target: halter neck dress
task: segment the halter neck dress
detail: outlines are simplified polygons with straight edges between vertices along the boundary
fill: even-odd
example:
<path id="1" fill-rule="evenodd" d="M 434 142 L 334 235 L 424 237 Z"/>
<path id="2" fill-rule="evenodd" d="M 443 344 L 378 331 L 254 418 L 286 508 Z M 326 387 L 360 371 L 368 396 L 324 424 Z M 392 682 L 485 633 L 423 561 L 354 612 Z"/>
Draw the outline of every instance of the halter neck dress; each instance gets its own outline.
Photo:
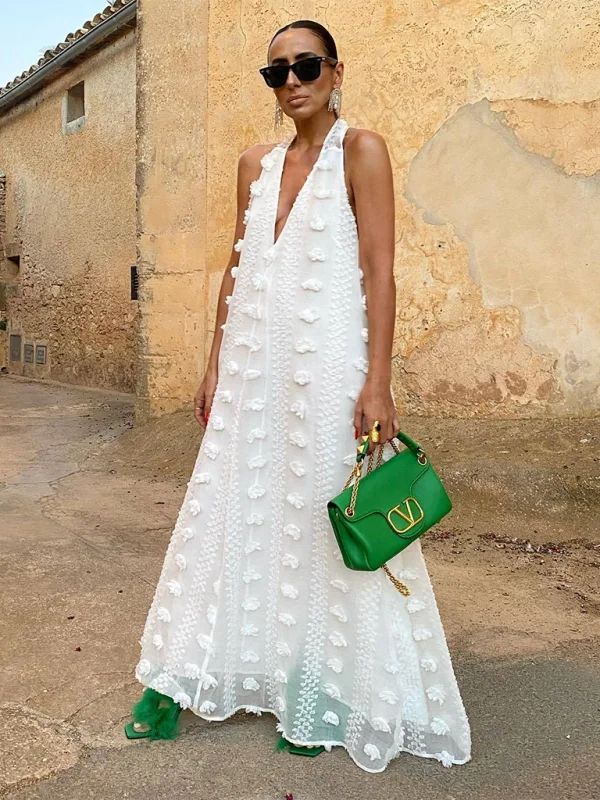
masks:
<path id="1" fill-rule="evenodd" d="M 274 234 L 285 157 L 292 135 L 263 157 L 260 177 L 251 184 L 244 239 L 235 246 L 240 254 L 219 356 L 218 383 L 210 417 L 168 549 L 144 631 L 136 678 L 207 720 L 223 720 L 238 711 L 274 714 L 277 729 L 293 743 L 344 747 L 358 766 L 369 772 L 380 772 L 401 752 L 437 759 L 446 767 L 470 760 L 470 731 L 419 540 L 388 562 L 389 569 L 410 587 L 410 597 L 399 594 L 382 570 L 361 573 L 345 568 L 327 515 L 326 502 L 341 491 L 356 458 L 353 410 L 368 371 L 368 320 L 358 253 L 358 232 L 345 187 L 343 138 L 349 125 L 338 118 L 328 133 L 316 162 L 300 191 L 277 241 Z M 390 445 L 385 446 L 384 459 L 394 455 Z"/>

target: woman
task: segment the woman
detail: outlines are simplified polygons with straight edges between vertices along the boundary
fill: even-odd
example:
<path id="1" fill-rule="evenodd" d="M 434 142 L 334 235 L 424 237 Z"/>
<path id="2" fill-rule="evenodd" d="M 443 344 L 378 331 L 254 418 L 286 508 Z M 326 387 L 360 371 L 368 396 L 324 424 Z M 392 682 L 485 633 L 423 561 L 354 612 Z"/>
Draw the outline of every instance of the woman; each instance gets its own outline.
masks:
<path id="1" fill-rule="evenodd" d="M 206 720 L 223 720 L 240 709 L 257 714 L 267 710 L 277 717 L 281 749 L 311 756 L 340 744 L 364 771 L 380 772 L 401 751 L 439 759 L 445 767 L 470 760 L 470 729 L 454 675 L 440 618 L 418 540 L 388 563 L 396 577 L 411 584 L 410 600 L 396 591 L 383 572 L 354 572 L 344 567 L 327 514 L 326 502 L 341 491 L 356 457 L 356 438 L 379 427 L 382 442 L 399 432 L 399 420 L 391 390 L 391 352 L 395 317 L 393 180 L 386 142 L 375 132 L 350 128 L 339 115 L 343 69 L 330 33 L 316 22 L 302 20 L 283 27 L 272 39 L 263 76 L 276 95 L 276 121 L 285 113 L 295 123 L 296 133 L 280 144 L 251 146 L 239 159 L 235 243 L 221 286 L 215 335 L 206 374 L 195 399 L 195 418 L 206 429 L 146 623 L 136 676 L 148 688 L 135 710 L 128 736 L 172 737 L 179 710 L 187 708 Z"/>

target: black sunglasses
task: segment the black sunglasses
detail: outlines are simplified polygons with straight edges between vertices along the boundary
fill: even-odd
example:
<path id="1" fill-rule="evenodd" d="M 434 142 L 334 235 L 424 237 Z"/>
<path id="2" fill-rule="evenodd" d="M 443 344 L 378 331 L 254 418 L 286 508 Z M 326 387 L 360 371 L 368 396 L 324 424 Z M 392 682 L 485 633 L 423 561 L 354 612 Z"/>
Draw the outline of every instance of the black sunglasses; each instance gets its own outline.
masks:
<path id="1" fill-rule="evenodd" d="M 335 58 L 326 56 L 313 56 L 295 62 L 291 64 L 278 64 L 262 68 L 259 70 L 269 88 L 279 88 L 285 85 L 288 76 L 290 68 L 301 82 L 310 82 L 315 80 L 321 75 L 321 65 L 323 61 L 335 66 L 338 62 Z"/>

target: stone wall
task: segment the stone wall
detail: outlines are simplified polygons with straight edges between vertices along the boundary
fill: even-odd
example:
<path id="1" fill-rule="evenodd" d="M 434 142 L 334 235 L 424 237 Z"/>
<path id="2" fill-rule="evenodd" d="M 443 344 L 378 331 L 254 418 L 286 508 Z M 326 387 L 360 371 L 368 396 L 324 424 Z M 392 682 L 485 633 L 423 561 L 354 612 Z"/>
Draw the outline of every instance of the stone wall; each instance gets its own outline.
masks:
<path id="1" fill-rule="evenodd" d="M 0 172 L 6 173 L 6 228 L 0 254 L 0 284 L 5 292 L 9 334 L 21 335 L 22 343 L 47 346 L 46 365 L 8 361 L 9 372 L 125 391 L 135 390 L 137 302 L 130 299 L 130 267 L 136 263 L 135 164 L 135 31 L 130 32 L 69 69 L 65 74 L 0 117 Z M 64 100 L 68 88 L 84 79 L 87 111 L 82 125 L 66 127 L 63 122 Z"/>
<path id="2" fill-rule="evenodd" d="M 278 27 L 293 19 L 312 17 L 330 28 L 345 66 L 342 113 L 351 125 L 377 130 L 386 138 L 394 167 L 397 216 L 396 273 L 398 308 L 394 348 L 394 392 L 403 414 L 500 417 L 597 414 L 600 410 L 600 270 L 596 252 L 599 232 L 600 24 L 586 0 L 523 3 L 519 0 L 439 0 L 425 4 L 402 0 L 367 3 L 346 0 L 302 1 L 223 0 L 211 5 L 209 22 L 207 147 L 209 212 L 207 220 L 207 312 L 212 336 L 216 297 L 232 241 L 235 209 L 235 173 L 238 154 L 251 143 L 275 141 L 272 126 L 274 100 L 256 70 L 266 63 L 267 44 Z M 182 403 L 192 387 L 185 383 Z"/>

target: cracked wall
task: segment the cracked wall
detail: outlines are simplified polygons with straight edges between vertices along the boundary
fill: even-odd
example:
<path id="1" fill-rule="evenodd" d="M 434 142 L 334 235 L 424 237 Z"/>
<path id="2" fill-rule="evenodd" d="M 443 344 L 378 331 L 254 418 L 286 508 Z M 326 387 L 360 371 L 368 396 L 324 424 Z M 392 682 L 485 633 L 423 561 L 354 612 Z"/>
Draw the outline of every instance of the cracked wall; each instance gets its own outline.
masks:
<path id="1" fill-rule="evenodd" d="M 592 242 L 597 241 L 600 27 L 598 10 L 587 1 L 438 0 L 423 4 L 397 0 L 366 4 L 345 0 L 292 0 L 284 6 L 273 0 L 224 0 L 210 4 L 188 0 L 180 5 L 187 15 L 184 36 L 178 17 L 169 22 L 170 37 L 164 37 L 166 20 L 157 0 L 140 0 L 149 20 L 143 52 L 156 58 L 156 89 L 143 88 L 142 123 L 152 105 L 163 105 L 158 88 L 176 93 L 170 99 L 178 140 L 165 151 L 187 148 L 194 168 L 185 180 L 163 156 L 166 127 L 147 134 L 139 175 L 152 174 L 149 158 L 163 159 L 152 190 L 164 218 L 177 185 L 177 205 L 200 216 L 186 227 L 184 211 L 168 211 L 176 226 L 161 233 L 162 260 L 185 263 L 186 278 L 159 278 L 151 254 L 145 268 L 153 283 L 153 301 L 166 302 L 168 281 L 173 299 L 161 322 L 152 309 L 142 359 L 149 409 L 158 412 L 190 404 L 210 348 L 220 283 L 234 235 L 236 162 L 243 149 L 257 142 L 277 142 L 282 134 L 273 133 L 274 96 L 259 76 L 273 32 L 291 19 L 314 18 L 332 31 L 345 67 L 342 114 L 352 126 L 378 130 L 387 140 L 394 171 L 397 215 L 395 272 L 398 294 L 393 376 L 394 392 L 402 414 L 481 416 L 595 415 L 600 410 L 599 375 L 598 263 Z M 193 50 L 191 63 L 172 42 L 188 43 L 191 34 L 207 45 Z M 151 241 L 142 230 L 142 250 Z M 201 358 L 193 349 L 204 342 Z M 288 121 L 283 136 L 294 128 Z"/>

